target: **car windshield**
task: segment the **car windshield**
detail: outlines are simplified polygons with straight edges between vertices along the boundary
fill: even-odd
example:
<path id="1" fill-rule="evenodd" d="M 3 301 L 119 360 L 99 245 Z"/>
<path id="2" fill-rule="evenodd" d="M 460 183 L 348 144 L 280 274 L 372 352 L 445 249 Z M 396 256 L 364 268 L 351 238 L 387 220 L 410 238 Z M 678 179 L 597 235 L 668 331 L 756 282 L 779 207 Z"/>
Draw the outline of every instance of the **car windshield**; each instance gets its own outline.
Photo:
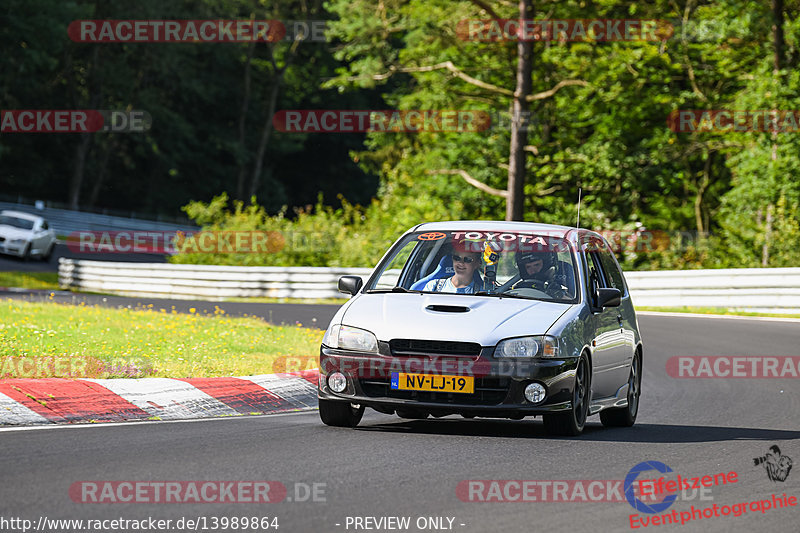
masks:
<path id="1" fill-rule="evenodd" d="M 575 258 L 568 242 L 562 238 L 533 233 L 506 231 L 427 231 L 407 235 L 392 250 L 366 288 L 367 292 L 391 291 L 396 292 L 414 291 L 533 299 L 571 303 L 577 302 Z"/>
<path id="2" fill-rule="evenodd" d="M 0 215 L 0 225 L 5 225 L 21 229 L 28 230 L 33 229 L 34 225 L 34 221 L 30 220 L 7 215 Z"/>

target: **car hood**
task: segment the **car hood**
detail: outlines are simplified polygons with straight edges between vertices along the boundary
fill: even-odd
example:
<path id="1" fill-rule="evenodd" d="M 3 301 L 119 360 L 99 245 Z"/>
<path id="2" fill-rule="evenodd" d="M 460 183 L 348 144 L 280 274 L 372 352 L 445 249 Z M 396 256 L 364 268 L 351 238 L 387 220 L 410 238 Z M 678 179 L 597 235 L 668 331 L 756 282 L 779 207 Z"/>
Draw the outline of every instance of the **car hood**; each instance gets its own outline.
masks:
<path id="1" fill-rule="evenodd" d="M 544 334 L 556 320 L 570 308 L 571 304 L 557 303 L 523 299 L 439 294 L 395 293 L 373 294 L 364 293 L 355 298 L 343 315 L 340 323 L 372 331 L 381 342 L 397 338 L 440 340 L 454 340 L 479 343 L 483 346 L 493 346 L 503 338 L 526 335 Z"/>
<path id="2" fill-rule="evenodd" d="M 31 230 L 25 230 L 6 225 L 0 225 L 0 236 L 4 237 L 8 240 L 17 239 L 30 239 L 32 232 Z"/>

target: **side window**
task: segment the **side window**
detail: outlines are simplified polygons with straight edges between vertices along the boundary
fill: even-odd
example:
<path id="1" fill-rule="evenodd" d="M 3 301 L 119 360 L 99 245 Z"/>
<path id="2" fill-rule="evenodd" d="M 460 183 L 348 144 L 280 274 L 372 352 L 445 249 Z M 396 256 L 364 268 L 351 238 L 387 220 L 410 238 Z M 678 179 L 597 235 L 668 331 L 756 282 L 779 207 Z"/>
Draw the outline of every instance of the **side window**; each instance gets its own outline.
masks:
<path id="1" fill-rule="evenodd" d="M 625 286 L 622 274 L 610 250 L 604 245 L 597 253 L 607 278 L 610 287 L 618 289 L 624 296 L 625 292 Z"/>
<path id="2" fill-rule="evenodd" d="M 594 306 L 596 305 L 595 296 L 597 288 L 605 287 L 607 286 L 604 280 L 602 268 L 599 261 L 597 252 L 591 252 L 587 251 L 586 253 L 588 272 L 588 287 L 591 300 Z"/>

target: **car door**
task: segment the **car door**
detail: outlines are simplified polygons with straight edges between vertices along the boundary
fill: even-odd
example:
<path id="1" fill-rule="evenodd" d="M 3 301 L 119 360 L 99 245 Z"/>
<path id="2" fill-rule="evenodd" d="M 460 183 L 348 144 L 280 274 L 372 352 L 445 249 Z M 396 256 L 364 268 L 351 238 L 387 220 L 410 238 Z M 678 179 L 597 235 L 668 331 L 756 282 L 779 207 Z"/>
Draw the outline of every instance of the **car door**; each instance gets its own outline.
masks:
<path id="1" fill-rule="evenodd" d="M 31 249 L 37 253 L 43 253 L 48 243 L 49 238 L 46 221 L 36 221 L 34 225 Z"/>
<path id="2" fill-rule="evenodd" d="M 627 368 L 628 360 L 626 344 L 623 332 L 621 315 L 617 307 L 610 307 L 600 308 L 596 307 L 595 293 L 597 288 L 610 288 L 614 287 L 603 267 L 600 254 L 603 245 L 602 241 L 592 241 L 584 246 L 587 271 L 587 277 L 594 322 L 594 336 L 592 340 L 593 352 L 593 380 L 592 391 L 595 399 L 613 396 L 627 378 Z M 620 382 L 620 376 L 625 374 Z"/>
<path id="3" fill-rule="evenodd" d="M 620 267 L 613 253 L 606 242 L 598 251 L 599 257 L 605 276 L 611 287 L 617 288 L 621 294 L 621 301 L 619 306 L 615 308 L 618 320 L 620 320 L 621 332 L 625 345 L 624 358 L 620 372 L 617 377 L 621 379 L 621 383 L 627 381 L 629 374 L 629 367 L 632 360 L 636 344 L 636 324 L 632 301 Z"/>

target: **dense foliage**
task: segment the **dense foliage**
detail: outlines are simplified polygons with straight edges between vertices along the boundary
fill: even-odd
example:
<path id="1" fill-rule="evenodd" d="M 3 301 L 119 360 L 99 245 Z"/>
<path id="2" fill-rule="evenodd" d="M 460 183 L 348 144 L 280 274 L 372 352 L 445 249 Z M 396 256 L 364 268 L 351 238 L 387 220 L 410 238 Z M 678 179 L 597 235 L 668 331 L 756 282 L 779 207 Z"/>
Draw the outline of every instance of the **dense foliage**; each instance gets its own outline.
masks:
<path id="1" fill-rule="evenodd" d="M 515 86 L 517 42 L 465 40 L 458 23 L 470 19 L 517 18 L 515 3 L 464 0 L 329 0 L 323 5 L 309 1 L 187 0 L 166 6 L 115 1 L 9 0 L 1 9 L 0 41 L 9 52 L 0 57 L 0 94 L 4 108 L 143 108 L 153 114 L 154 128 L 147 135 L 97 135 L 89 148 L 79 203 L 159 210 L 183 208 L 195 221 L 210 228 L 282 230 L 288 243 L 279 253 L 263 256 L 177 255 L 175 261 L 261 264 L 372 266 L 399 233 L 421 220 L 504 218 L 510 131 L 502 126 L 476 132 L 308 134 L 271 132 L 261 172 L 253 175 L 263 128 L 270 116 L 269 93 L 278 87 L 278 109 L 471 109 L 497 116 L 508 111 Z M 796 265 L 800 259 L 800 179 L 800 131 L 675 132 L 667 120 L 677 110 L 800 110 L 800 4 L 795 0 L 648 1 L 535 1 L 535 19 L 656 19 L 670 22 L 675 32 L 664 40 L 608 42 L 549 40 L 534 43 L 530 126 L 526 150 L 525 220 L 574 225 L 578 189 L 583 191 L 581 226 L 622 232 L 624 245 L 645 230 L 668 236 L 655 247 L 628 247 L 619 253 L 628 268 L 680 268 Z M 276 45 L 84 44 L 71 42 L 63 35 L 68 21 L 79 18 L 249 18 L 329 19 L 327 42 Z M 49 194 L 51 199 L 68 199 L 80 139 L 4 135 L 0 140 L 3 192 Z M 241 138 L 239 123 L 245 91 L 244 72 L 250 64 L 252 95 Z"/>

